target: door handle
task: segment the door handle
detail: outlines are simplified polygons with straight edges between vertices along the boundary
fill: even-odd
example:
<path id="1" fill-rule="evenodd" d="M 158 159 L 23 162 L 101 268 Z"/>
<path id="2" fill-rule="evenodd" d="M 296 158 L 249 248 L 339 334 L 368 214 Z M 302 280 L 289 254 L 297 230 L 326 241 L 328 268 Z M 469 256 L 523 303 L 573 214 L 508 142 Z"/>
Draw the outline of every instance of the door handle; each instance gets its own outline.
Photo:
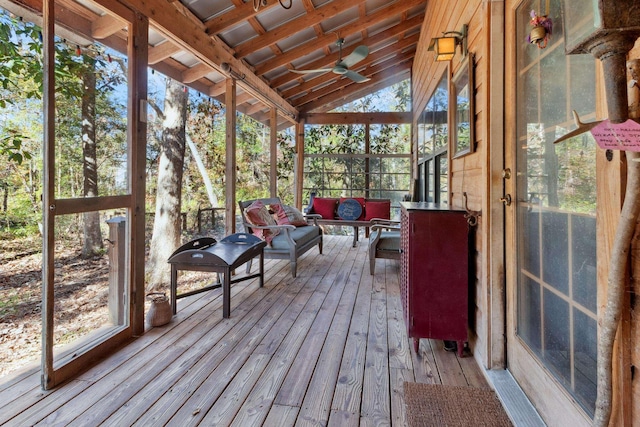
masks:
<path id="1" fill-rule="evenodd" d="M 500 198 L 499 200 L 506 206 L 510 206 L 512 202 L 512 199 L 510 194 L 506 194 L 505 196 Z"/>

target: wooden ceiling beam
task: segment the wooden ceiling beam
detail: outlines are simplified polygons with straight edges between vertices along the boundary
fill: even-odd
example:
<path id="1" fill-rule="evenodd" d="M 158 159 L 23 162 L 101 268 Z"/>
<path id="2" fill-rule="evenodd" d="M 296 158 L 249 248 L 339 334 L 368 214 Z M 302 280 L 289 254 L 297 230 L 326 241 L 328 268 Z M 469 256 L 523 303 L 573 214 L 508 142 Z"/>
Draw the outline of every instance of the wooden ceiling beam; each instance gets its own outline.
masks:
<path id="1" fill-rule="evenodd" d="M 228 50 L 223 47 L 224 43 L 218 37 L 209 35 L 198 26 L 192 22 L 191 18 L 179 13 L 163 0 L 147 0 L 136 4 L 136 8 L 150 19 L 152 25 L 182 49 L 187 51 L 194 55 L 202 62 L 221 71 L 221 63 L 227 63 L 234 72 L 245 77 L 240 83 L 249 90 L 253 91 L 256 96 L 265 98 L 268 103 L 278 108 L 294 121 L 297 119 L 298 111 L 258 76 L 246 65 L 241 61 L 235 58 Z"/>
<path id="2" fill-rule="evenodd" d="M 236 57 L 241 58 L 249 54 L 274 44 L 281 40 L 289 37 L 301 31 L 309 28 L 327 19 L 337 15 L 354 6 L 366 0 L 335 0 L 318 8 L 312 12 L 308 12 L 299 18 L 285 23 L 262 35 L 250 39 L 245 42 L 235 46 Z M 335 39 L 335 36 L 330 36 Z"/>
<path id="3" fill-rule="evenodd" d="M 100 17 L 93 21 L 92 26 L 92 37 L 98 40 L 100 40 L 112 35 L 123 29 L 127 28 L 128 24 L 113 16 L 108 14 L 107 14 Z"/>
<path id="4" fill-rule="evenodd" d="M 397 54 L 417 43 L 419 38 L 419 34 L 415 34 L 410 36 L 371 54 L 364 60 L 358 63 L 350 69 L 358 69 L 364 66 L 365 67 L 382 60 L 388 56 Z M 302 92 L 311 91 L 315 87 L 336 78 L 335 73 L 328 73 L 311 79 L 299 85 L 282 92 L 282 95 L 286 98 L 290 98 Z M 415 54 L 415 49 L 413 49 L 411 54 Z"/>
<path id="5" fill-rule="evenodd" d="M 403 34 L 414 28 L 420 27 L 424 19 L 424 13 L 405 21 L 400 23 L 373 36 L 367 38 L 356 44 L 343 48 L 343 57 L 348 56 L 357 46 L 362 44 L 366 45 L 371 49 L 395 37 Z M 304 69 L 320 69 L 336 63 L 340 54 L 336 52 L 304 65 Z M 291 81 L 298 79 L 301 75 L 294 73 L 286 73 L 271 80 L 271 86 L 277 88 Z"/>
<path id="6" fill-rule="evenodd" d="M 332 92 L 326 95 L 306 104 L 300 108 L 301 114 L 311 112 L 322 108 L 322 111 L 329 111 L 339 106 L 360 98 L 368 94 L 374 93 L 386 87 L 404 80 L 410 76 L 411 60 L 410 62 L 402 67 L 404 70 L 388 77 L 383 77 L 376 83 L 362 87 L 357 84 L 353 84 L 338 90 Z"/>
<path id="7" fill-rule="evenodd" d="M 371 67 L 367 67 L 361 74 L 372 79 L 377 78 L 377 75 L 392 68 L 394 73 L 403 71 L 407 66 L 406 62 L 411 60 L 413 57 L 413 53 L 405 53 L 390 58 L 383 62 Z M 308 93 L 304 96 L 293 100 L 293 104 L 299 108 L 306 103 L 308 103 L 337 91 L 342 91 L 345 87 L 353 85 L 362 85 L 352 81 L 345 77 L 332 84 L 323 87 L 317 90 Z"/>
<path id="8" fill-rule="evenodd" d="M 397 15 L 407 10 L 424 3 L 423 0 L 403 0 L 378 10 L 365 18 L 339 28 L 341 37 L 346 37 L 387 19 L 392 16 Z M 267 72 L 301 57 L 305 56 L 316 50 L 320 49 L 327 45 L 335 42 L 335 34 L 325 34 L 324 36 L 308 42 L 296 48 L 294 48 L 271 60 L 265 62 L 256 66 L 256 74 L 261 75 Z"/>
<path id="9" fill-rule="evenodd" d="M 213 71 L 213 68 L 204 63 L 200 63 L 182 72 L 182 82 L 187 84 L 196 81 L 205 76 Z"/>
<path id="10" fill-rule="evenodd" d="M 156 64 L 168 58 L 177 53 L 181 50 L 179 46 L 173 43 L 169 40 L 168 40 L 158 45 L 149 48 L 148 57 L 148 64 Z"/>
<path id="11" fill-rule="evenodd" d="M 253 3 L 250 1 L 237 6 L 229 12 L 222 14 L 205 21 L 206 30 L 208 34 L 218 34 L 227 29 L 241 22 L 254 17 L 258 14 L 253 7 Z M 273 1 L 260 8 L 259 12 L 265 11 L 275 6 L 279 6 L 277 1 Z"/>

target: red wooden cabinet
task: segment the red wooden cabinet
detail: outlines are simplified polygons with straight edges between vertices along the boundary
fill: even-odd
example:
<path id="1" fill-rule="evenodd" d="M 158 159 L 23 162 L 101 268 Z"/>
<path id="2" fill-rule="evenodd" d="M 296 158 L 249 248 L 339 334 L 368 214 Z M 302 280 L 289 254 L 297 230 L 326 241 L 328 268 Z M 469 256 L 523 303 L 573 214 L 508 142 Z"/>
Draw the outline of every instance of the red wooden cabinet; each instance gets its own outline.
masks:
<path id="1" fill-rule="evenodd" d="M 429 203 L 402 202 L 401 207 L 401 294 L 405 321 L 409 337 L 414 339 L 414 348 L 417 352 L 420 338 L 429 338 L 456 341 L 460 357 L 467 337 L 468 317 L 468 250 L 468 224 L 463 211 L 453 210 Z"/>

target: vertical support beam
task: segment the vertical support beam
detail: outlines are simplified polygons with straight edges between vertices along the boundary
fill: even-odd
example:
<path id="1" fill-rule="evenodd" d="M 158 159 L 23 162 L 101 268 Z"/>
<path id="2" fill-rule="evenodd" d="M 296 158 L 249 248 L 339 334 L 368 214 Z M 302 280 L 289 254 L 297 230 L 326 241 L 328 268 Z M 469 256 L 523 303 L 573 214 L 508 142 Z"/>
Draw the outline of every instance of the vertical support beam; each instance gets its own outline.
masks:
<path id="1" fill-rule="evenodd" d="M 53 365 L 54 305 L 54 236 L 55 208 L 54 192 L 55 174 L 55 61 L 55 50 L 54 43 L 55 31 L 54 27 L 55 21 L 55 0 L 44 0 L 43 5 L 43 95 L 44 137 L 43 168 L 43 244 L 42 291 L 42 359 L 41 363 L 42 371 L 41 385 L 43 389 L 51 389 L 55 383 Z"/>
<path id="2" fill-rule="evenodd" d="M 225 103 L 226 113 L 226 158 L 225 181 L 225 191 L 226 195 L 225 206 L 225 234 L 227 235 L 235 233 L 236 193 L 236 81 L 232 78 L 227 78 L 226 83 Z"/>
<path id="3" fill-rule="evenodd" d="M 270 197 L 274 198 L 278 197 L 277 180 L 277 109 L 273 106 L 270 111 Z"/>
<path id="4" fill-rule="evenodd" d="M 486 134 L 479 137 L 492 143 L 485 146 L 485 154 L 486 164 L 483 168 L 483 181 L 486 185 L 485 193 L 489 196 L 484 198 L 482 207 L 483 219 L 475 232 L 480 236 L 488 236 L 484 238 L 477 237 L 476 242 L 481 241 L 481 253 L 488 254 L 481 269 L 482 273 L 479 279 L 482 285 L 476 288 L 476 295 L 481 311 L 485 311 L 486 342 L 482 343 L 476 358 L 481 365 L 489 369 L 506 369 L 506 326 L 505 321 L 506 307 L 505 246 L 505 210 L 501 203 L 495 202 L 506 194 L 515 194 L 515 178 L 503 179 L 501 171 L 508 165 L 516 164 L 505 159 L 505 118 L 504 107 L 505 103 L 504 82 L 505 56 L 505 7 L 503 1 L 492 1 L 487 3 L 486 26 L 489 30 L 489 36 L 486 41 L 487 63 L 485 72 L 488 77 L 486 92 L 487 96 L 486 103 L 487 121 L 484 127 Z"/>
<path id="5" fill-rule="evenodd" d="M 370 157 L 368 156 L 365 159 L 365 185 L 364 198 L 370 198 L 370 192 L 369 194 L 370 185 Z M 370 140 L 370 124 L 366 122 L 365 127 L 365 153 L 368 155 L 371 153 Z"/>
<path id="6" fill-rule="evenodd" d="M 304 129 L 305 121 L 302 117 L 296 125 L 296 162 L 294 166 L 295 180 L 295 194 L 294 203 L 297 209 L 302 209 L 302 198 L 304 163 Z"/>
<path id="7" fill-rule="evenodd" d="M 147 77 L 148 57 L 148 31 L 149 23 L 148 18 L 140 13 L 136 13 L 131 26 L 131 34 L 128 39 L 129 77 L 128 134 L 130 159 L 132 206 L 130 210 L 131 219 L 128 223 L 130 240 L 130 261 L 131 269 L 129 281 L 131 300 L 130 307 L 132 311 L 130 315 L 133 335 L 138 337 L 144 333 L 145 274 L 144 270 L 145 250 L 145 220 L 146 172 L 147 115 L 146 106 L 148 87 Z"/>

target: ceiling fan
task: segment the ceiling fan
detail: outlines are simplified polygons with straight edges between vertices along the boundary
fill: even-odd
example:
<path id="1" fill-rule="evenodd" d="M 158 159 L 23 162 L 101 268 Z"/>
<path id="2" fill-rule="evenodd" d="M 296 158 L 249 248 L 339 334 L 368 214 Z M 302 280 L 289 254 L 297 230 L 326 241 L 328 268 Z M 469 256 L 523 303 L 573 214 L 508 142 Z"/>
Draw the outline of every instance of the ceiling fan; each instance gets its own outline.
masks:
<path id="1" fill-rule="evenodd" d="M 336 43 L 339 48 L 339 58 L 334 67 L 330 68 L 317 69 L 313 70 L 299 70 L 291 69 L 290 71 L 295 73 L 302 74 L 323 73 L 332 72 L 338 75 L 343 75 L 357 83 L 362 83 L 370 80 L 370 79 L 348 68 L 365 59 L 369 52 L 369 48 L 365 45 L 361 45 L 355 48 L 353 52 L 348 55 L 344 58 L 342 58 L 342 47 L 344 43 L 344 38 L 339 38 Z"/>

